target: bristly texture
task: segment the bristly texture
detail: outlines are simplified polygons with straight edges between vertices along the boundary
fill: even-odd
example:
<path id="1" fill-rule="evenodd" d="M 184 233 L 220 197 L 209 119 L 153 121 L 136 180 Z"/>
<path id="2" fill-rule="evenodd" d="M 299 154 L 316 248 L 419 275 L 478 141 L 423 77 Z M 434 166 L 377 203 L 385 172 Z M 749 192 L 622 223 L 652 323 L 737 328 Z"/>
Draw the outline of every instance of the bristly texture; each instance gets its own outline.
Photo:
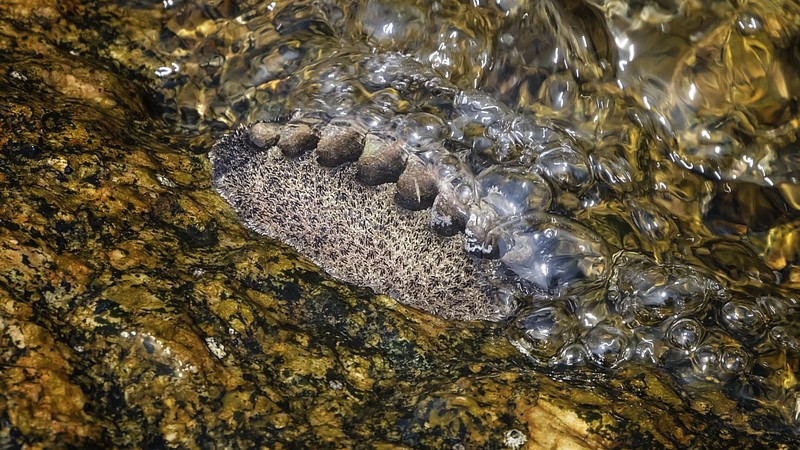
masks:
<path id="1" fill-rule="evenodd" d="M 394 203 L 395 185 L 366 186 L 355 179 L 356 166 L 349 164 L 334 168 L 320 167 L 311 153 L 295 158 L 287 158 L 271 142 L 261 148 L 251 140 L 247 128 L 241 128 L 217 142 L 211 153 L 214 187 L 235 209 L 246 224 L 257 232 L 289 244 L 337 278 L 384 293 L 401 302 L 449 319 L 468 320 L 497 320 L 508 316 L 511 312 L 499 306 L 492 289 L 479 267 L 480 262 L 465 254 L 462 236 L 442 237 L 430 230 L 430 211 L 407 211 Z"/>

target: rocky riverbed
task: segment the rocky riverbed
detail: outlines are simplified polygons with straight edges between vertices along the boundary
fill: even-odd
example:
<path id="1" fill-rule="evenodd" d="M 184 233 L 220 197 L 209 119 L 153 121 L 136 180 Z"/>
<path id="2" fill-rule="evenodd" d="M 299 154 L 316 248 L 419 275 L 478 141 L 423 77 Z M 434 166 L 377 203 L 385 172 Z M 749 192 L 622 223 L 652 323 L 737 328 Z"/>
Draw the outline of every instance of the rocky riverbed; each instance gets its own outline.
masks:
<path id="1" fill-rule="evenodd" d="M 233 210 L 211 189 L 208 152 L 217 137 L 212 130 L 186 131 L 165 120 L 163 85 L 154 76 L 167 58 L 159 39 L 168 18 L 164 10 L 142 2 L 7 0 L 0 7 L 0 271 L 0 448 L 534 448 L 791 448 L 798 437 L 770 411 L 753 404 L 731 400 L 720 389 L 688 393 L 664 371 L 632 365 L 612 372 L 584 369 L 562 372 L 540 368 L 511 345 L 500 326 L 477 322 L 449 322 L 407 307 L 369 290 L 336 281 L 285 245 L 244 229 Z M 216 2 L 222 11 L 239 7 L 232 2 Z"/>

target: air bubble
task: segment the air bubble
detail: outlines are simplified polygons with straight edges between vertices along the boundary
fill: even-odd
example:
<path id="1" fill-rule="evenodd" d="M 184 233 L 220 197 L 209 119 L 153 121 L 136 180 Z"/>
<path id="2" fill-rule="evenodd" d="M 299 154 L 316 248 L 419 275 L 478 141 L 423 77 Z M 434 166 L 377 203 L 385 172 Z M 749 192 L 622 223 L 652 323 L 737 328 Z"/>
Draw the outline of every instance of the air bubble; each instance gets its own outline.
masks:
<path id="1" fill-rule="evenodd" d="M 630 357 L 631 351 L 629 338 L 619 329 L 608 324 L 600 324 L 592 329 L 583 339 L 585 345 L 591 362 L 602 367 L 611 368 L 615 367 Z"/>
<path id="2" fill-rule="evenodd" d="M 767 317 L 773 320 L 781 320 L 793 313 L 798 314 L 798 302 L 794 299 L 787 299 L 771 296 L 764 296 L 757 299 L 756 301 L 760 309 L 765 313 Z"/>
<path id="3" fill-rule="evenodd" d="M 792 325 L 779 325 L 772 328 L 769 333 L 770 337 L 779 347 L 784 349 L 788 352 L 795 353 L 795 354 L 800 353 L 800 326 L 790 324 Z"/>
<path id="4" fill-rule="evenodd" d="M 510 112 L 508 107 L 489 95 L 476 91 L 463 91 L 457 95 L 454 102 L 454 106 L 458 114 L 465 124 L 471 123 L 478 124 L 485 127 L 495 123 Z"/>
<path id="5" fill-rule="evenodd" d="M 695 374 L 703 376 L 708 376 L 714 373 L 718 366 L 720 359 L 718 348 L 713 345 L 702 345 L 692 352 L 690 358 Z"/>
<path id="6" fill-rule="evenodd" d="M 720 360 L 722 370 L 735 374 L 742 373 L 748 368 L 750 361 L 750 354 L 740 346 L 727 346 L 722 349 Z"/>
<path id="7" fill-rule="evenodd" d="M 633 330 L 633 336 L 635 344 L 632 356 L 640 361 L 655 365 L 660 365 L 669 351 L 665 344 L 665 340 L 663 334 L 660 329 L 653 327 L 640 327 Z"/>
<path id="8" fill-rule="evenodd" d="M 600 237 L 577 223 L 546 214 L 529 214 L 521 218 L 512 220 L 494 229 L 487 240 L 494 243 L 501 261 L 522 279 L 555 295 L 562 295 L 564 290 L 578 289 L 603 280 L 607 275 L 610 258 L 606 246 Z"/>
<path id="9" fill-rule="evenodd" d="M 424 31 L 428 26 L 425 12 L 414 4 L 406 2 L 398 2 L 390 0 L 368 0 L 359 20 L 355 22 L 361 25 L 361 32 L 377 45 L 387 49 L 404 49 L 414 44 L 413 37 L 425 35 Z"/>
<path id="10" fill-rule="evenodd" d="M 634 176 L 634 170 L 626 158 L 621 155 L 623 152 L 612 147 L 607 147 L 596 150 L 590 157 L 593 167 L 594 174 L 597 180 L 604 184 L 603 186 L 618 194 L 626 193 L 633 190 Z"/>
<path id="11" fill-rule="evenodd" d="M 576 339 L 574 319 L 562 309 L 557 307 L 546 307 L 535 310 L 528 314 L 523 314 L 515 321 L 515 325 L 523 334 L 528 345 L 526 349 L 538 358 L 548 359 L 554 356 L 567 344 Z"/>
<path id="12" fill-rule="evenodd" d="M 536 164 L 542 171 L 549 181 L 560 188 L 575 193 L 581 193 L 587 189 L 593 179 L 587 158 L 581 153 L 567 146 L 560 146 L 541 153 L 536 160 Z"/>
<path id="13" fill-rule="evenodd" d="M 397 121 L 398 123 L 397 130 L 401 138 L 405 140 L 406 144 L 413 148 L 423 148 L 442 141 L 445 137 L 447 128 L 443 120 L 433 114 L 425 113 L 412 113 L 400 117 Z"/>
<path id="14" fill-rule="evenodd" d="M 481 200 L 490 205 L 500 217 L 507 217 L 531 211 L 543 211 L 550 205 L 552 194 L 548 185 L 539 175 L 521 168 L 513 167 L 494 166 L 480 173 L 476 178 L 477 193 Z"/>
<path id="15" fill-rule="evenodd" d="M 669 216 L 662 208 L 655 204 L 643 201 L 638 200 L 630 200 L 626 203 L 630 209 L 631 218 L 640 237 L 647 242 L 654 244 L 667 241 L 671 241 L 677 231 L 677 227 Z"/>
<path id="16" fill-rule="evenodd" d="M 728 302 L 720 308 L 720 312 L 721 320 L 730 330 L 739 335 L 747 337 L 757 337 L 765 330 L 766 322 L 764 315 L 753 302 L 742 299 L 737 299 Z"/>
<path id="17" fill-rule="evenodd" d="M 570 366 L 581 366 L 587 364 L 589 357 L 585 346 L 581 342 L 577 342 L 564 347 L 560 354 L 557 362 L 561 365 Z"/>
<path id="18" fill-rule="evenodd" d="M 686 265 L 659 265 L 653 261 L 638 256 L 622 259 L 615 271 L 618 275 L 618 286 L 620 297 L 616 305 L 621 312 L 632 312 L 641 324 L 654 325 L 670 317 L 682 317 L 699 312 L 705 307 L 711 297 L 718 294 L 721 288 L 716 282 L 704 276 L 701 272 Z"/>
<path id="19" fill-rule="evenodd" d="M 575 105 L 575 98 L 578 92 L 578 86 L 574 79 L 568 74 L 558 74 L 548 78 L 542 85 L 539 92 L 539 100 L 554 111 L 559 111 L 567 109 Z"/>
<path id="20" fill-rule="evenodd" d="M 373 56 L 366 57 L 361 64 L 359 79 L 367 88 L 371 88 L 376 90 L 390 87 L 397 88 L 407 86 L 412 77 L 419 76 L 426 72 L 423 65 L 411 58 L 402 54 L 389 52 Z"/>
<path id="21" fill-rule="evenodd" d="M 705 338 L 705 329 L 698 321 L 692 318 L 685 318 L 675 321 L 667 332 L 667 338 L 670 344 L 681 350 L 690 351 L 696 348 L 701 341 Z"/>
<path id="22" fill-rule="evenodd" d="M 738 17 L 736 21 L 737 30 L 742 36 L 752 35 L 757 33 L 763 29 L 763 21 L 757 14 L 750 12 L 745 12 Z"/>
<path id="23" fill-rule="evenodd" d="M 358 108 L 355 114 L 355 119 L 358 124 L 369 130 L 377 130 L 385 128 L 389 123 L 393 115 L 385 110 L 374 105 L 369 104 Z"/>
<path id="24" fill-rule="evenodd" d="M 495 151 L 487 156 L 496 162 L 509 161 L 513 157 L 515 162 L 529 167 L 537 155 L 556 142 L 570 142 L 570 138 L 556 131 L 552 128 L 540 126 L 527 117 L 515 114 L 507 114 L 485 128 L 484 136 L 494 142 Z"/>

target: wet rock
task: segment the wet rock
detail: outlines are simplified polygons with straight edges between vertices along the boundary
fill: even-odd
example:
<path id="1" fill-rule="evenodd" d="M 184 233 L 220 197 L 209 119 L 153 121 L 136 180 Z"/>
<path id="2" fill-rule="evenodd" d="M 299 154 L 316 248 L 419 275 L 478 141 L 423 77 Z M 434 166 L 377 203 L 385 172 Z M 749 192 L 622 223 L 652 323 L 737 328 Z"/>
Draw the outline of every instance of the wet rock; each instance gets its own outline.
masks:
<path id="1" fill-rule="evenodd" d="M 283 130 L 281 126 L 275 123 L 261 122 L 253 125 L 249 128 L 249 139 L 252 144 L 261 149 L 267 149 L 277 144 L 282 135 Z M 289 150 L 297 145 L 289 142 L 292 141 L 292 134 L 297 134 L 297 130 L 287 129 L 285 135 L 284 147 L 280 147 L 284 153 L 295 153 Z"/>
<path id="2" fill-rule="evenodd" d="M 321 132 L 321 137 L 316 149 L 317 162 L 322 166 L 333 167 L 349 162 L 356 161 L 359 157 L 364 149 L 364 135 L 358 130 L 352 127 L 344 125 L 340 125 L 331 123 L 325 126 Z"/>
<path id="3" fill-rule="evenodd" d="M 404 168 L 406 159 L 406 155 L 402 148 L 397 144 L 389 141 L 373 134 L 367 134 L 365 141 L 364 150 L 361 156 L 356 163 L 356 178 L 363 183 L 370 186 L 374 186 L 386 183 L 397 181 Z"/>
<path id="4" fill-rule="evenodd" d="M 746 410 L 713 389 L 694 399 L 657 368 L 628 367 L 613 373 L 577 371 L 562 379 L 544 374 L 511 344 L 497 325 L 447 322 L 363 289 L 336 281 L 288 247 L 247 231 L 210 187 L 209 163 L 191 148 L 211 148 L 212 135 L 176 136 L 162 120 L 148 117 L 134 81 L 149 76 L 176 55 L 152 47 L 168 11 L 160 4 L 130 6 L 117 2 L 9 1 L 0 2 L 0 34 L 5 60 L 29 80 L 2 73 L 3 106 L 0 110 L 0 142 L 48 143 L 40 158 L 0 158 L 0 351 L 0 448 L 61 448 L 252 447 L 347 448 L 367 445 L 412 448 L 503 448 L 523 440 L 530 449 L 569 445 L 573 448 L 792 448 L 797 437 L 770 420 L 760 404 Z M 221 12 L 212 6 L 202 14 L 181 16 L 181 29 L 203 26 L 203 35 L 226 36 L 238 44 L 248 31 L 223 4 Z M 217 243 L 201 238 L 199 247 L 179 231 L 189 224 L 214 224 Z M 68 126 L 46 126 L 46 115 L 56 109 L 71 118 Z M 51 89 L 50 84 L 79 77 L 70 89 Z M 41 70 L 60 73 L 46 79 L 29 75 Z"/>
<path id="5" fill-rule="evenodd" d="M 279 139 L 277 145 L 286 157 L 296 157 L 309 152 L 313 150 L 319 141 L 319 137 L 310 125 L 302 123 L 289 123 L 281 130 Z M 263 130 L 266 132 L 272 132 L 272 130 Z"/>
<path id="6" fill-rule="evenodd" d="M 430 167 L 418 161 L 409 161 L 405 169 L 398 179 L 395 200 L 398 205 L 406 209 L 414 211 L 422 210 L 431 207 L 438 192 L 437 182 L 433 173 Z"/>

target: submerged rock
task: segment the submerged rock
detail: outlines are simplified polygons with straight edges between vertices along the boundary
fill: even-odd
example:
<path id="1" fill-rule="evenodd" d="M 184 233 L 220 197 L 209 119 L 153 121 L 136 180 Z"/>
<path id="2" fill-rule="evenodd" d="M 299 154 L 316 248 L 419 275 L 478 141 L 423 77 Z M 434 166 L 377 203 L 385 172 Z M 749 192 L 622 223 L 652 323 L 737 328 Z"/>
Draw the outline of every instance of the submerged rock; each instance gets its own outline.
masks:
<path id="1" fill-rule="evenodd" d="M 509 316 L 509 306 L 501 307 L 493 298 L 493 288 L 478 269 L 479 261 L 464 253 L 461 239 L 440 237 L 429 229 L 430 213 L 416 208 L 407 212 L 392 202 L 395 192 L 394 185 L 368 186 L 357 181 L 357 168 L 353 164 L 329 169 L 330 158 L 318 163 L 321 151 L 328 152 L 341 146 L 332 141 L 324 148 L 295 159 L 286 158 L 277 148 L 261 148 L 251 145 L 253 135 L 260 126 L 239 129 L 216 143 L 211 154 L 214 187 L 238 212 L 241 220 L 260 233 L 289 244 L 338 278 L 358 285 L 371 287 L 400 301 L 446 318 L 466 320 L 496 320 Z M 342 146 L 350 146 L 350 130 L 345 129 Z M 336 133 L 328 127 L 327 133 Z"/>
<path id="2" fill-rule="evenodd" d="M 153 101 L 154 72 L 164 73 L 163 61 L 177 61 L 184 48 L 166 50 L 155 42 L 159 35 L 193 45 L 212 35 L 217 50 L 249 33 L 231 3 L 203 2 L 165 11 L 162 3 L 11 1 L 0 2 L 0 41 L 6 50 L 0 63 L 0 87 L 4 95 L 0 116 L 0 354 L 0 448 L 149 448 L 182 447 L 355 448 L 366 445 L 391 448 L 551 448 L 560 445 L 576 448 L 791 448 L 798 439 L 757 405 L 748 410 L 714 389 L 691 395 L 659 369 L 631 366 L 612 373 L 579 368 L 566 374 L 544 369 L 519 353 L 525 342 L 507 339 L 497 324 L 448 322 L 332 278 L 287 246 L 247 231 L 211 187 L 209 164 L 204 155 L 216 138 L 208 134 L 178 135 L 156 115 L 182 114 L 189 121 L 194 114 Z M 782 299 L 758 300 L 771 320 L 787 313 Z M 202 24 L 203 33 L 162 34 L 162 20 L 170 27 Z M 737 323 L 749 317 L 738 303 L 723 309 L 726 322 Z M 217 70 L 212 64 L 182 66 L 182 75 Z M 792 331 L 785 327 L 770 331 L 790 348 Z M 692 346 L 685 327 L 670 333 L 683 346 Z M 264 132 L 262 146 L 270 145 L 275 136 Z M 298 20 L 307 12 L 300 10 L 286 15 Z"/>

